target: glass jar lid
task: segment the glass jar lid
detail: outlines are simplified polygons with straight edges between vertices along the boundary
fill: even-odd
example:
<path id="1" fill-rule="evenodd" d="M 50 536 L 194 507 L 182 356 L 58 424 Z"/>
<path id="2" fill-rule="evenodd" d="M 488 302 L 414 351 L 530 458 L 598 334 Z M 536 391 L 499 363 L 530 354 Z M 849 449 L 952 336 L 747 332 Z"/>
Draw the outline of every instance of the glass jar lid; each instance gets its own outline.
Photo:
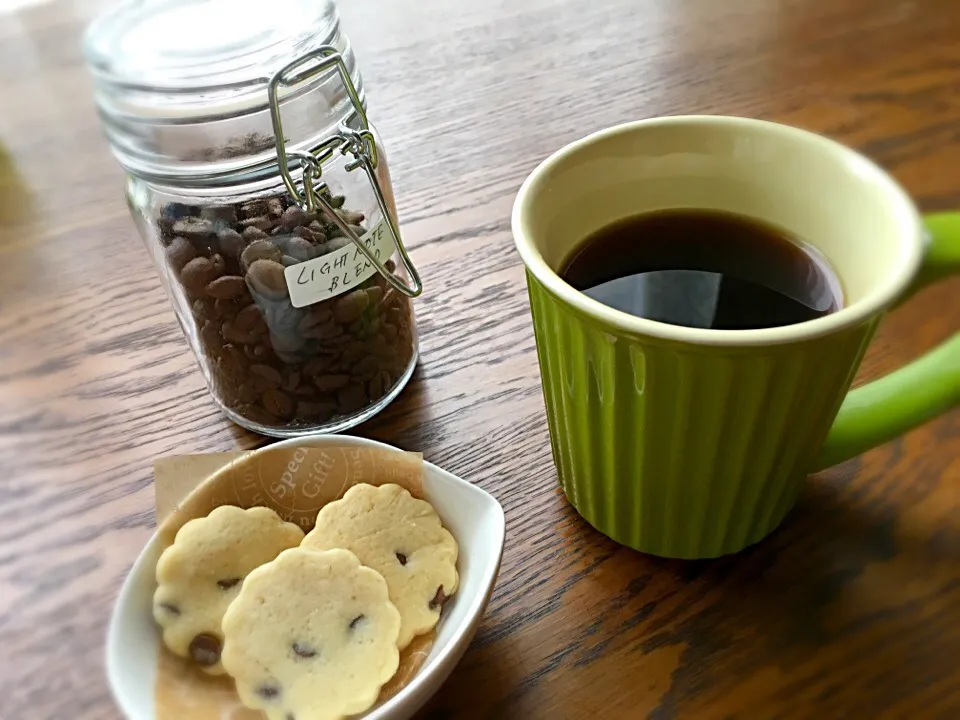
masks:
<path id="1" fill-rule="evenodd" d="M 276 163 L 267 89 L 271 77 L 286 64 L 323 45 L 337 49 L 364 105 L 363 85 L 351 45 L 340 31 L 339 17 L 333 0 L 272 0 L 268 3 L 231 0 L 128 0 L 92 22 L 84 38 L 84 52 L 95 81 L 95 97 L 107 137 L 121 164 L 132 173 L 149 178 L 170 180 L 193 177 L 220 177 L 242 171 L 265 170 Z M 287 146 L 308 149 L 341 122 L 349 122 L 354 108 L 335 70 L 283 86 L 279 99 L 283 107 Z"/>

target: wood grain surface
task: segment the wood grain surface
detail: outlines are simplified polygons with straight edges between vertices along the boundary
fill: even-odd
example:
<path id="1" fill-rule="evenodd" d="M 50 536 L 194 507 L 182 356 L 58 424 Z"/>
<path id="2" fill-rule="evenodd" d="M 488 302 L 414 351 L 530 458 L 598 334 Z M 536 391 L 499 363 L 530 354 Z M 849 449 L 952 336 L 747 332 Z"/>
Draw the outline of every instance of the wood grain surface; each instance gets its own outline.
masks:
<path id="1" fill-rule="evenodd" d="M 927 210 L 960 206 L 960 4 L 946 0 L 486 0 L 342 0 L 342 15 L 365 74 L 372 118 L 387 142 L 404 235 L 423 273 L 426 291 L 418 306 L 423 358 L 413 382 L 392 407 L 358 432 L 414 451 L 493 492 L 507 511 L 508 544 L 496 592 L 478 636 L 451 679 L 423 713 L 423 718 L 957 718 L 960 704 L 960 414 L 949 414 L 894 442 L 811 479 L 797 508 L 771 538 L 734 558 L 694 563 L 660 561 L 617 546 L 582 523 L 559 492 L 550 452 L 523 274 L 510 237 L 508 216 L 518 184 L 540 160 L 566 142 L 614 123 L 667 113 L 726 113 L 773 119 L 817 130 L 851 144 L 889 168 Z M 161 455 L 256 447 L 266 441 L 230 425 L 215 409 L 126 210 L 120 172 L 101 137 L 79 48 L 80 28 L 106 3 L 90 0 L 0 2 L 0 719 L 104 720 L 119 717 L 104 680 L 105 625 L 120 582 L 154 527 L 151 462 Z M 959 281 L 929 289 L 888 318 L 863 365 L 862 380 L 885 373 L 960 329 Z"/>

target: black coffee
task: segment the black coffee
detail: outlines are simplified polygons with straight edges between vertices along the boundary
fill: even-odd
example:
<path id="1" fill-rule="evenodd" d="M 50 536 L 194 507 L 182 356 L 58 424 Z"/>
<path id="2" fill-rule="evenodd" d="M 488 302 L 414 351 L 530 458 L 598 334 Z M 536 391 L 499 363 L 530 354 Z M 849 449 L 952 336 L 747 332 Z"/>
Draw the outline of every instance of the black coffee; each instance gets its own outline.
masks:
<path id="1" fill-rule="evenodd" d="M 639 317 L 687 327 L 719 329 L 755 329 L 788 325 L 814 319 L 836 311 L 842 306 L 842 291 L 836 274 L 821 254 L 784 230 L 748 217 L 714 210 L 676 209 L 639 215 L 615 222 L 588 237 L 567 261 L 560 274 L 569 284 L 599 302 Z"/>

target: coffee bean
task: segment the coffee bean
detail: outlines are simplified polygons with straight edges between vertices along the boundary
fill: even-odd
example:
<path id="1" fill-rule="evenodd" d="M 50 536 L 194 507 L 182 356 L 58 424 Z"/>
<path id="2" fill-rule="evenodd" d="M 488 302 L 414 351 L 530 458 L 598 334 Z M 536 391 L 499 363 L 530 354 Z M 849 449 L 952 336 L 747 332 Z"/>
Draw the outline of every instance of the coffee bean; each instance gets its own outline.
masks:
<path id="1" fill-rule="evenodd" d="M 208 634 L 200 634 L 195 636 L 189 645 L 188 651 L 192 659 L 199 665 L 203 667 L 209 667 L 215 665 L 219 662 L 222 647 L 219 638 Z"/>
<path id="2" fill-rule="evenodd" d="M 181 236 L 191 241 L 212 240 L 215 236 L 215 229 L 212 221 L 204 218 L 190 217 L 185 217 L 174 222 L 171 230 L 173 234 Z"/>
<path id="3" fill-rule="evenodd" d="M 225 257 L 235 259 L 239 257 L 247 243 L 243 236 L 231 227 L 220 231 L 217 236 L 220 250 Z"/>
<path id="4" fill-rule="evenodd" d="M 361 290 L 356 290 L 346 294 L 336 301 L 333 311 L 336 321 L 345 324 L 352 322 L 360 316 L 369 304 L 369 297 L 365 291 Z"/>
<path id="5" fill-rule="evenodd" d="M 331 402 L 298 401 L 296 415 L 300 418 L 313 420 L 322 422 L 330 418 L 336 411 L 337 407 L 335 403 Z"/>
<path id="6" fill-rule="evenodd" d="M 365 219 L 365 215 L 363 213 L 343 210 L 339 210 L 337 213 L 340 218 L 348 225 L 358 225 Z"/>
<path id="7" fill-rule="evenodd" d="M 246 377 L 247 373 L 248 360 L 242 350 L 238 346 L 231 344 L 225 344 L 222 349 L 222 354 L 219 359 L 220 365 L 225 374 L 229 377 L 235 380 L 242 380 Z"/>
<path id="8" fill-rule="evenodd" d="M 287 370 L 282 382 L 282 389 L 288 392 L 294 392 L 301 382 L 301 373 L 296 370 Z"/>
<path id="9" fill-rule="evenodd" d="M 250 366 L 249 371 L 253 374 L 262 378 L 267 382 L 269 387 L 279 387 L 284 379 L 278 370 L 268 365 L 258 363 Z"/>
<path id="10" fill-rule="evenodd" d="M 247 403 L 251 402 L 257 398 L 258 394 L 252 384 L 248 383 L 241 383 L 237 388 L 237 399 L 243 402 Z"/>
<path id="11" fill-rule="evenodd" d="M 293 237 L 287 244 L 286 253 L 302 262 L 315 258 L 317 252 L 313 245 L 308 240 L 301 237 Z"/>
<path id="12" fill-rule="evenodd" d="M 285 209 L 283 204 L 279 198 L 273 197 L 275 198 L 269 198 L 266 202 L 267 213 L 274 218 L 279 217 Z"/>
<path id="13" fill-rule="evenodd" d="M 287 296 L 289 292 L 284 275 L 284 266 L 279 262 L 266 259 L 260 259 L 251 263 L 247 272 L 246 281 L 252 292 L 268 298 L 282 298 Z"/>
<path id="14" fill-rule="evenodd" d="M 208 347 L 216 347 L 220 344 L 221 334 L 220 324 L 212 320 L 208 320 L 201 326 L 200 333 L 200 337 L 203 343 Z"/>
<path id="15" fill-rule="evenodd" d="M 281 391 L 274 388 L 269 388 L 262 393 L 262 401 L 265 409 L 272 414 L 283 419 L 291 417 L 295 408 L 294 404 L 290 397 Z"/>
<path id="16" fill-rule="evenodd" d="M 369 378 L 376 374 L 380 367 L 379 359 L 375 356 L 367 355 L 357 362 L 353 369 L 353 375 L 369 379 Z"/>
<path id="17" fill-rule="evenodd" d="M 265 200 L 251 200 L 240 205 L 239 210 L 239 215 L 244 219 L 261 216 L 267 214 L 269 211 L 268 202 Z"/>
<path id="18" fill-rule="evenodd" d="M 183 269 L 185 265 L 195 258 L 197 254 L 193 245 L 186 239 L 182 237 L 175 237 L 166 248 L 165 251 L 168 263 L 173 270 L 178 273 Z"/>
<path id="19" fill-rule="evenodd" d="M 181 281 L 187 291 L 197 295 L 203 292 L 206 286 L 222 274 L 223 268 L 218 266 L 213 258 L 197 257 L 185 264 L 180 274 Z M 222 267 L 222 257 L 220 263 Z"/>
<path id="20" fill-rule="evenodd" d="M 307 362 L 303 367 L 303 373 L 308 376 L 320 375 L 326 371 L 330 364 L 329 358 L 323 357 L 317 357 Z"/>
<path id="21" fill-rule="evenodd" d="M 332 392 L 341 389 L 350 383 L 350 376 L 345 374 L 331 374 L 314 377 L 314 385 L 322 392 Z"/>
<path id="22" fill-rule="evenodd" d="M 371 401 L 375 401 L 383 397 L 390 388 L 391 380 L 390 374 L 384 370 L 378 370 L 368 384 L 368 391 Z"/>
<path id="23" fill-rule="evenodd" d="M 346 415 L 355 412 L 364 406 L 367 402 L 367 397 L 364 385 L 360 384 L 350 384 L 345 387 L 340 389 L 337 394 L 338 409 L 341 414 Z"/>
<path id="24" fill-rule="evenodd" d="M 247 269 L 257 260 L 271 260 L 279 263 L 282 256 L 282 252 L 272 241 L 265 239 L 260 239 L 252 242 L 245 248 L 241 255 L 241 265 Z"/>
<path id="25" fill-rule="evenodd" d="M 368 296 L 371 305 L 375 305 L 382 300 L 384 293 L 384 288 L 375 285 L 365 290 Z"/>
<path id="26" fill-rule="evenodd" d="M 269 238 L 269 234 L 263 230 L 255 226 L 247 226 L 243 231 L 241 236 L 244 241 L 248 243 L 256 240 Z"/>
<path id="27" fill-rule="evenodd" d="M 247 357 L 255 361 L 261 361 L 267 358 L 271 355 L 271 349 L 266 343 L 258 342 L 255 344 L 249 344 L 244 346 L 244 352 Z"/>
<path id="28" fill-rule="evenodd" d="M 229 320 L 225 320 L 221 327 L 221 335 L 227 342 L 231 342 L 243 344 L 257 343 L 259 336 L 256 332 L 238 330 Z"/>
<path id="29" fill-rule="evenodd" d="M 282 214 L 279 221 L 282 226 L 286 228 L 291 229 L 295 226 L 302 224 L 306 219 L 306 214 L 302 209 L 295 205 L 290 205 Z"/>
<path id="30" fill-rule="evenodd" d="M 245 230 L 249 228 L 254 228 L 261 231 L 269 231 L 274 225 L 274 221 L 265 215 L 242 219 L 239 224 Z"/>
<path id="31" fill-rule="evenodd" d="M 226 275 L 216 279 L 207 285 L 206 292 L 209 296 L 217 299 L 228 300 L 233 300 L 238 298 L 247 292 L 246 284 L 243 277 L 230 275 Z"/>
<path id="32" fill-rule="evenodd" d="M 254 304 L 250 304 L 241 309 L 234 320 L 233 324 L 235 329 L 244 332 L 249 331 L 253 332 L 257 328 L 261 327 L 266 329 L 260 309 Z"/>
<path id="33" fill-rule="evenodd" d="M 215 226 L 219 224 L 221 226 L 225 225 L 230 226 L 237 223 L 237 213 L 235 207 L 230 204 L 225 206 L 211 206 L 200 209 L 200 217 L 211 220 Z"/>

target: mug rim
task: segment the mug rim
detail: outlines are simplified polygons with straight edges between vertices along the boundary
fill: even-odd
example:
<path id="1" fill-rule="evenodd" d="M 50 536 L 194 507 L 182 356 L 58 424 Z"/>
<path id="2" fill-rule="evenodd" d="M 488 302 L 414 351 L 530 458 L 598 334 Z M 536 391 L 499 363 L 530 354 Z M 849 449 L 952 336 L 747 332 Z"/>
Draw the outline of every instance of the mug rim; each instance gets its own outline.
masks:
<path id="1" fill-rule="evenodd" d="M 744 347 L 793 343 L 827 335 L 858 325 L 881 313 L 901 296 L 919 270 L 927 239 L 922 227 L 919 211 L 903 187 L 879 165 L 846 145 L 816 133 L 776 122 L 724 115 L 675 115 L 651 118 L 623 123 L 592 133 L 557 150 L 539 164 L 524 180 L 514 201 L 511 218 L 511 228 L 516 248 L 526 269 L 553 295 L 566 304 L 608 325 L 630 333 L 682 343 L 707 346 Z M 780 133 L 792 142 L 811 143 L 843 160 L 856 162 L 863 171 L 863 182 L 877 186 L 895 205 L 893 212 L 899 219 L 898 225 L 912 226 L 913 232 L 899 234 L 903 243 L 910 242 L 907 258 L 890 278 L 859 300 L 823 317 L 790 325 L 759 329 L 731 330 L 693 328 L 665 323 L 636 316 L 613 308 L 589 297 L 566 282 L 546 262 L 532 239 L 523 229 L 525 215 L 530 204 L 533 185 L 553 171 L 554 167 L 570 156 L 588 146 L 617 135 L 637 132 L 655 126 L 680 124 L 737 125 L 746 131 L 762 131 Z"/>

